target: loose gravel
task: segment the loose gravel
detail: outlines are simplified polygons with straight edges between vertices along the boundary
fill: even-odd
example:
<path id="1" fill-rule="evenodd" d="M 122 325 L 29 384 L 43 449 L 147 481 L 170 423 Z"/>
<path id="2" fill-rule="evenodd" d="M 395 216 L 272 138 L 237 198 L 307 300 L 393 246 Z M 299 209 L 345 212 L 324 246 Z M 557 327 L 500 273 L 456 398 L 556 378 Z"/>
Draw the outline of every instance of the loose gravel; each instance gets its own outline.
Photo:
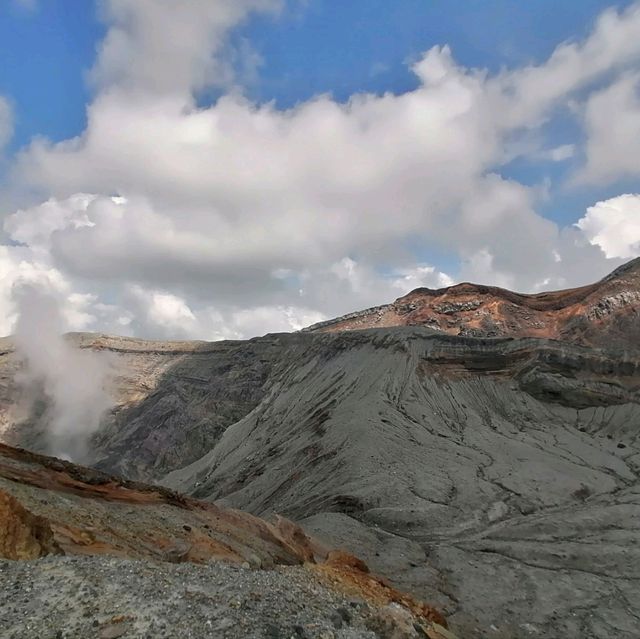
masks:
<path id="1" fill-rule="evenodd" d="M 33 561 L 0 561 L 0 638 L 5 639 L 115 639 L 119 638 L 178 639 L 216 638 L 303 639 L 373 639 L 378 635 L 370 630 L 372 610 L 366 603 L 348 599 L 326 588 L 313 574 L 301 567 L 279 567 L 273 570 L 255 570 L 219 562 L 204 565 L 140 562 L 108 557 L 49 557 Z"/>

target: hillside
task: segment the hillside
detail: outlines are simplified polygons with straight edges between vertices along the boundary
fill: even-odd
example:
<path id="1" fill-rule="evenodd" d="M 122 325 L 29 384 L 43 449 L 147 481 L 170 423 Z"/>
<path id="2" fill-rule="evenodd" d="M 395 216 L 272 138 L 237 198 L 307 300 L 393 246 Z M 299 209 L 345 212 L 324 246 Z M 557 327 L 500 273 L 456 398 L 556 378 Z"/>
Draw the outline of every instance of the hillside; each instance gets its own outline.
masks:
<path id="1" fill-rule="evenodd" d="M 301 636 L 310 638 L 328 635 L 350 639 L 396 636 L 407 624 L 432 639 L 447 639 L 443 617 L 432 608 L 383 584 L 358 558 L 325 549 L 306 536 L 300 528 L 282 518 L 271 524 L 252 516 L 189 498 L 166 489 L 126 481 L 83 467 L 0 445 L 0 620 L 4 636 L 38 638 L 46 636 L 89 637 L 145 636 L 149 632 L 172 637 L 195 636 L 260 637 Z M 18 587 L 31 595 L 23 599 L 14 596 Z"/>
<path id="2" fill-rule="evenodd" d="M 89 444 L 89 465 L 143 482 L 152 480 L 192 497 L 269 518 L 274 512 L 296 521 L 320 543 L 354 552 L 397 587 L 441 608 L 459 637 L 511 637 L 637 637 L 640 625 L 632 602 L 640 599 L 640 484 L 640 356 L 638 334 L 640 263 L 637 259 L 591 287 L 527 297 L 490 287 L 463 285 L 439 291 L 417 290 L 391 305 L 295 334 L 276 334 L 240 342 L 165 343 L 86 335 L 69 336 L 76 345 L 110 356 L 114 374 L 114 406 Z M 21 393 L 15 374 L 21 364 L 8 339 L 0 357 L 0 404 L 6 443 L 46 451 L 46 396 L 19 421 L 12 418 Z"/>

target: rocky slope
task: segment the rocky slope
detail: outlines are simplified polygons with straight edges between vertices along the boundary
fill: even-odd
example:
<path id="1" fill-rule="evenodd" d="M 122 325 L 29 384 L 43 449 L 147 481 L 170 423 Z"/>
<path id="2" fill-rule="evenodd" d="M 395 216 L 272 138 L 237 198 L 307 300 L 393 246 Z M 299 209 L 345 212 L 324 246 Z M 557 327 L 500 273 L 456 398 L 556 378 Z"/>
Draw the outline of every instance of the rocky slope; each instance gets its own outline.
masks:
<path id="1" fill-rule="evenodd" d="M 109 354 L 116 377 L 114 407 L 90 443 L 91 465 L 136 479 L 153 480 L 197 498 L 264 516 L 278 513 L 300 522 L 314 538 L 357 554 L 397 586 L 445 609 L 452 627 L 461 637 L 638 637 L 640 622 L 634 602 L 640 600 L 640 443 L 638 439 L 640 424 L 640 263 L 637 259 L 591 287 L 527 297 L 488 287 L 462 285 L 439 291 L 416 290 L 395 304 L 297 334 L 270 335 L 243 342 L 162 343 L 84 335 L 70 337 L 77 345 Z M 6 423 L 5 440 L 43 450 L 46 410 L 32 410 L 20 420 L 14 418 L 19 389 L 14 377 L 20 363 L 7 340 L 0 356 L 0 411 Z"/>
<path id="2" fill-rule="evenodd" d="M 168 639 L 369 639 L 401 637 L 449 639 L 453 636 L 432 624 L 425 625 L 397 603 L 381 606 L 335 590 L 330 584 L 303 567 L 277 567 L 272 570 L 250 570 L 224 563 L 211 563 L 203 566 L 149 563 L 102 556 L 46 558 L 33 562 L 0 562 L 0 582 L 16 587 L 0 588 L 0 621 L 3 639 L 37 639 L 60 637 L 67 639 L 139 639 L 149 637 Z"/>
<path id="3" fill-rule="evenodd" d="M 631 342 L 637 344 L 640 339 L 640 257 L 624 265 L 599 282 L 579 288 L 531 295 L 514 293 L 501 288 L 465 283 L 437 290 L 418 288 L 392 303 L 357 312 L 304 329 L 311 332 L 332 332 L 358 329 L 403 326 L 424 326 L 453 335 L 485 337 L 505 336 L 516 337 L 536 337 L 557 339 L 583 345 L 627 347 Z"/>
<path id="4" fill-rule="evenodd" d="M 444 619 L 435 609 L 391 588 L 370 573 L 361 560 L 341 552 L 328 551 L 308 538 L 295 524 L 279 518 L 273 525 L 253 516 L 189 498 L 166 489 L 125 481 L 90 469 L 0 445 L 0 621 L 3 637 L 141 637 L 149 632 L 172 637 L 340 637 L 356 639 L 360 637 L 425 636 L 435 639 L 447 639 Z M 183 569 L 166 564 L 187 564 Z"/>
<path id="5" fill-rule="evenodd" d="M 257 567 L 300 563 L 314 555 L 309 542 L 293 525 L 282 520 L 278 528 L 250 515 L 196 501 L 167 489 L 132 482 L 59 460 L 0 445 L 0 511 L 4 525 L 0 533 L 0 556 L 12 559 L 31 559 L 50 554 L 107 554 L 138 559 L 203 563 L 210 560 L 224 560 L 240 563 L 246 562 Z"/>
<path id="6" fill-rule="evenodd" d="M 298 336 L 293 363 L 257 408 L 227 430 L 216 446 L 202 459 L 165 477 L 165 484 L 259 514 L 275 511 L 287 514 L 330 543 L 359 549 L 372 566 L 405 588 L 444 607 L 454 628 L 464 637 L 485 636 L 482 630 L 494 626 L 503 637 L 605 636 L 634 637 L 639 629 L 632 602 L 640 596 L 638 576 L 640 497 L 638 482 L 640 459 L 638 444 L 640 360 L 537 340 L 486 340 L 447 337 L 418 328 Z"/>

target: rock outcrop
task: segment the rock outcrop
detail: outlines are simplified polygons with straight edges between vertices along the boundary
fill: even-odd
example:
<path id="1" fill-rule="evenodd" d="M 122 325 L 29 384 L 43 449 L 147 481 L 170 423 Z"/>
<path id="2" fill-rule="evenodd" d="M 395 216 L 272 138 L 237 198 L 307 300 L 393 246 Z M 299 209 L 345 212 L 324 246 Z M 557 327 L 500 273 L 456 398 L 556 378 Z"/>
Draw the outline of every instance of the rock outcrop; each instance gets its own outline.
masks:
<path id="1" fill-rule="evenodd" d="M 7 604 L 0 613 L 3 629 L 13 627 L 12 636 L 38 637 L 50 618 L 39 610 L 12 616 L 6 614 L 20 604 L 9 599 L 3 573 L 21 572 L 3 564 L 3 560 L 33 560 L 49 555 L 146 560 L 148 575 L 164 572 L 154 568 L 158 563 L 207 565 L 222 562 L 243 568 L 233 576 L 226 567 L 218 570 L 235 579 L 236 596 L 242 592 L 241 582 L 260 583 L 244 571 L 257 570 L 271 571 L 297 565 L 301 569 L 292 573 L 298 587 L 306 588 L 331 601 L 349 597 L 359 608 L 358 619 L 363 631 L 350 630 L 346 637 L 371 637 L 366 628 L 383 620 L 389 628 L 381 637 L 441 637 L 448 622 L 436 609 L 396 589 L 371 573 L 362 561 L 339 552 L 330 552 L 325 562 L 320 548 L 296 525 L 279 517 L 273 524 L 251 515 L 187 497 L 161 487 L 135 483 L 63 461 L 0 445 L 0 572 L 3 576 L 0 599 Z M 123 633 L 108 636 L 135 636 L 133 622 L 140 614 L 140 608 L 160 605 L 155 591 L 155 600 L 141 601 L 133 614 L 120 614 L 92 625 L 92 633 L 81 620 L 66 624 L 63 634 L 70 637 L 104 636 L 116 628 Z M 291 605 L 278 618 L 279 627 L 293 627 L 301 611 L 308 617 L 319 611 L 330 625 L 335 609 L 306 611 L 306 600 L 291 601 Z M 283 580 L 278 574 L 252 595 L 254 599 L 284 598 Z M 225 583 L 219 591 L 203 598 L 206 603 L 214 602 L 209 614 L 216 615 L 222 606 L 235 607 Z M 84 606 L 88 610 L 99 608 L 95 596 L 88 602 L 77 587 L 68 592 L 64 607 Z M 258 628 L 265 625 L 263 620 L 252 620 L 246 611 L 236 623 L 255 627 L 224 636 L 265 636 Z M 122 573 L 111 576 L 110 590 L 127 592 L 130 587 Z M 412 633 L 399 634 L 403 623 L 386 608 L 392 604 L 408 619 Z M 45 568 L 69 579 L 68 563 L 62 560 L 57 564 L 49 562 Z M 31 581 L 45 592 L 39 572 L 43 564 L 33 564 Z M 188 580 L 207 578 L 207 571 L 193 570 L 183 576 Z M 186 618 L 171 630 L 173 636 L 183 636 L 184 624 L 193 622 Z M 43 607 L 48 608 L 58 593 L 43 593 Z M 120 606 L 136 594 L 118 597 Z M 340 621 L 339 628 L 352 620 L 351 615 Z M 95 562 L 96 569 L 111 563 Z M 281 592 L 270 592 L 270 583 Z M 93 572 L 90 564 L 85 564 L 87 572 Z M 211 636 L 209 632 L 189 636 Z M 93 578 L 84 576 L 85 585 Z"/>
<path id="2" fill-rule="evenodd" d="M 53 538 L 54 536 L 48 521 L 44 518 L 34 515 L 23 507 L 17 499 L 7 492 L 0 490 L 0 557 L 16 560 L 25 559 L 35 559 L 49 554 L 56 553 L 59 549 Z"/>
<path id="3" fill-rule="evenodd" d="M 224 508 L 181 495 L 165 488 L 132 482 L 87 468 L 0 444 L 0 556 L 11 559 L 31 559 L 50 554 L 92 555 L 103 554 L 128 558 L 180 562 L 202 563 L 213 560 L 223 560 L 260 567 L 300 564 L 314 558 L 309 540 L 293 523 L 283 521 L 275 526 L 249 514 Z"/>
<path id="4" fill-rule="evenodd" d="M 441 289 L 418 288 L 392 303 L 316 324 L 303 330 L 311 332 L 328 332 L 401 326 L 423 326 L 452 335 L 483 337 L 536 337 L 562 340 L 581 345 L 626 348 L 631 343 L 639 344 L 640 337 L 640 257 L 621 267 L 599 282 L 579 288 L 529 295 L 516 293 L 496 287 L 465 283 Z"/>

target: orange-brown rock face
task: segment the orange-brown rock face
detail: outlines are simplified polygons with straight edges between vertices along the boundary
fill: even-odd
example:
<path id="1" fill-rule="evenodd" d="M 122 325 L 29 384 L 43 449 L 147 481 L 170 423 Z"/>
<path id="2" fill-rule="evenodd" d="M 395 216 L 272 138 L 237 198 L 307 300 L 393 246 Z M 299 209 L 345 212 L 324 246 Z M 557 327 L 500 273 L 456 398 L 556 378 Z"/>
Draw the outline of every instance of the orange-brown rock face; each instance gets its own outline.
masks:
<path id="1" fill-rule="evenodd" d="M 397 591 L 385 580 L 371 574 L 366 564 L 358 558 L 348 553 L 341 551 L 331 551 L 323 564 L 314 566 L 314 570 L 325 579 L 334 587 L 349 594 L 372 602 L 381 607 L 391 604 L 397 604 L 404 610 L 409 611 L 429 627 L 433 622 L 445 628 L 447 621 L 440 612 L 404 593 Z"/>
<path id="2" fill-rule="evenodd" d="M 104 554 L 130 558 L 201 563 L 211 560 L 225 560 L 265 567 L 281 564 L 299 564 L 313 557 L 305 535 L 291 522 L 272 525 L 251 515 L 191 499 L 165 489 L 118 479 L 102 473 L 55 459 L 37 455 L 0 444 L 0 557 L 12 559 L 29 559 L 52 553 L 91 555 Z"/>
<path id="3" fill-rule="evenodd" d="M 310 327 L 309 331 L 327 332 L 399 326 L 423 326 L 452 335 L 487 337 L 536 337 L 558 339 L 589 346 L 625 346 L 640 335 L 640 257 L 621 267 L 599 282 L 579 288 L 530 295 L 514 293 L 501 288 L 465 283 L 437 290 L 419 288 L 389 304 L 354 313 Z"/>
<path id="4" fill-rule="evenodd" d="M 358 597 L 369 604 L 396 630 L 399 623 L 392 614 L 407 615 L 411 624 L 421 624 L 432 633 L 438 631 L 432 622 L 446 626 L 445 618 L 433 608 L 393 589 L 381 579 L 369 574 L 365 564 L 353 556 L 339 552 L 330 553 L 325 563 L 316 565 L 314 555 L 326 552 L 295 524 L 278 516 L 274 525 L 251 515 L 182 496 L 168 489 L 132 482 L 59 460 L 0 444 L 0 559 L 34 559 L 51 554 L 84 555 L 108 555 L 123 558 L 200 564 L 218 560 L 246 564 L 258 568 L 270 568 L 276 565 L 306 565 L 310 574 L 319 577 L 334 591 Z M 384 607 L 391 603 L 397 604 L 398 610 L 387 611 Z"/>
<path id="5" fill-rule="evenodd" d="M 35 516 L 24 508 L 12 495 L 0 489 L 0 557 L 16 560 L 23 559 L 34 559 L 49 554 L 56 553 L 58 549 L 53 539 L 52 531 L 47 520 L 41 517 Z"/>

